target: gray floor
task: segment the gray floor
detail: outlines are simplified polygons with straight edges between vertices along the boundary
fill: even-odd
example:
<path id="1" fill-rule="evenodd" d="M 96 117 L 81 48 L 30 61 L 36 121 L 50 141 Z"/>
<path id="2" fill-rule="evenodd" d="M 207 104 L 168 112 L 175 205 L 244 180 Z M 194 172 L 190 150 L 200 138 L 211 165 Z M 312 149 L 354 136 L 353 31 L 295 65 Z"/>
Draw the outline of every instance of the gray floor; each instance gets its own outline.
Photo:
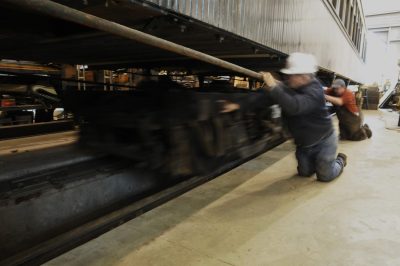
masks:
<path id="1" fill-rule="evenodd" d="M 374 131 L 373 139 L 362 142 L 341 142 L 339 150 L 349 155 L 349 164 L 341 178 L 329 184 L 316 182 L 314 178 L 307 179 L 294 177 L 296 164 L 291 143 L 287 143 L 190 192 L 119 227 L 51 261 L 47 265 L 400 265 L 400 136 L 399 131 L 385 129 L 385 122 L 391 124 L 396 117 L 391 114 L 383 114 L 376 112 L 367 112 L 366 120 Z"/>

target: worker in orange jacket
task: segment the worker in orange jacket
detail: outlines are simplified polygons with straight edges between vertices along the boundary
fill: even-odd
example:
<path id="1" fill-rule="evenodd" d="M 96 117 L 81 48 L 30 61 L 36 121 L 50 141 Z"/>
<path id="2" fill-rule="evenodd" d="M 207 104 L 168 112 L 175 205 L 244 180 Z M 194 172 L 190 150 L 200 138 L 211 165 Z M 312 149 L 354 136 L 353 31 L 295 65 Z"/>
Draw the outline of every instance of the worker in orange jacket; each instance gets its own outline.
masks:
<path id="1" fill-rule="evenodd" d="M 339 120 L 340 138 L 344 140 L 348 140 L 357 141 L 364 140 L 372 137 L 372 132 L 367 124 L 363 124 L 363 117 L 360 108 L 357 106 L 355 96 L 347 87 L 345 83 L 342 79 L 336 79 L 332 84 L 331 88 L 327 89 L 325 92 L 325 96 L 326 100 L 330 102 L 334 105 L 337 116 Z"/>

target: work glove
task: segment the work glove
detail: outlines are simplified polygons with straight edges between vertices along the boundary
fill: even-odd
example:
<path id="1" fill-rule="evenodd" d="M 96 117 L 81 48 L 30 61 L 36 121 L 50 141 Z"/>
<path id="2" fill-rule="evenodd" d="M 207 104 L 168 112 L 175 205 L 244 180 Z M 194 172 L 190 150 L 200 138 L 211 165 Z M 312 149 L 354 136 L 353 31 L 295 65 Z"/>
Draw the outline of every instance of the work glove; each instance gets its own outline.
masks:
<path id="1" fill-rule="evenodd" d="M 262 76 L 263 74 L 264 88 L 268 91 L 272 91 L 272 89 L 276 87 L 278 85 L 278 81 L 275 80 L 271 73 L 267 72 L 261 72 Z"/>

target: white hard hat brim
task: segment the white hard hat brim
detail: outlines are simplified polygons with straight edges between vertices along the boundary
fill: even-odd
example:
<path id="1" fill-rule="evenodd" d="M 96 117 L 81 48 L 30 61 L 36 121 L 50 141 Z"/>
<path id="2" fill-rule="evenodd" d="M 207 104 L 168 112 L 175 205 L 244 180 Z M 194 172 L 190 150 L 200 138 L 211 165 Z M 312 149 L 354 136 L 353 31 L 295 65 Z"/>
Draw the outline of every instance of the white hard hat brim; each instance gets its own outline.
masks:
<path id="1" fill-rule="evenodd" d="M 282 68 L 280 72 L 287 75 L 305 74 L 312 74 L 317 72 L 317 69 L 296 69 L 284 68 L 283 70 Z"/>

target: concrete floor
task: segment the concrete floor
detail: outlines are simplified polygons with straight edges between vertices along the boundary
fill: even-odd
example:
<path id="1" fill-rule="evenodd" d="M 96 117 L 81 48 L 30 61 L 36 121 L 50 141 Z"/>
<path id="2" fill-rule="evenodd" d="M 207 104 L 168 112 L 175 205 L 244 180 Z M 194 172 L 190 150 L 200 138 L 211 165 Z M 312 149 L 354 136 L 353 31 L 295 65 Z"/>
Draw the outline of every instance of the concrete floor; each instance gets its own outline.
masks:
<path id="1" fill-rule="evenodd" d="M 344 173 L 338 180 L 328 184 L 316 182 L 314 178 L 299 178 L 295 176 L 296 164 L 291 143 L 287 143 L 182 196 L 127 223 L 49 262 L 48 265 L 400 265 L 400 136 L 399 131 L 387 130 L 380 112 L 367 112 L 366 120 L 374 131 L 373 139 L 362 142 L 340 142 L 340 150 L 349 155 L 349 164 Z M 391 114 L 384 114 L 388 123 L 397 118 Z"/>

